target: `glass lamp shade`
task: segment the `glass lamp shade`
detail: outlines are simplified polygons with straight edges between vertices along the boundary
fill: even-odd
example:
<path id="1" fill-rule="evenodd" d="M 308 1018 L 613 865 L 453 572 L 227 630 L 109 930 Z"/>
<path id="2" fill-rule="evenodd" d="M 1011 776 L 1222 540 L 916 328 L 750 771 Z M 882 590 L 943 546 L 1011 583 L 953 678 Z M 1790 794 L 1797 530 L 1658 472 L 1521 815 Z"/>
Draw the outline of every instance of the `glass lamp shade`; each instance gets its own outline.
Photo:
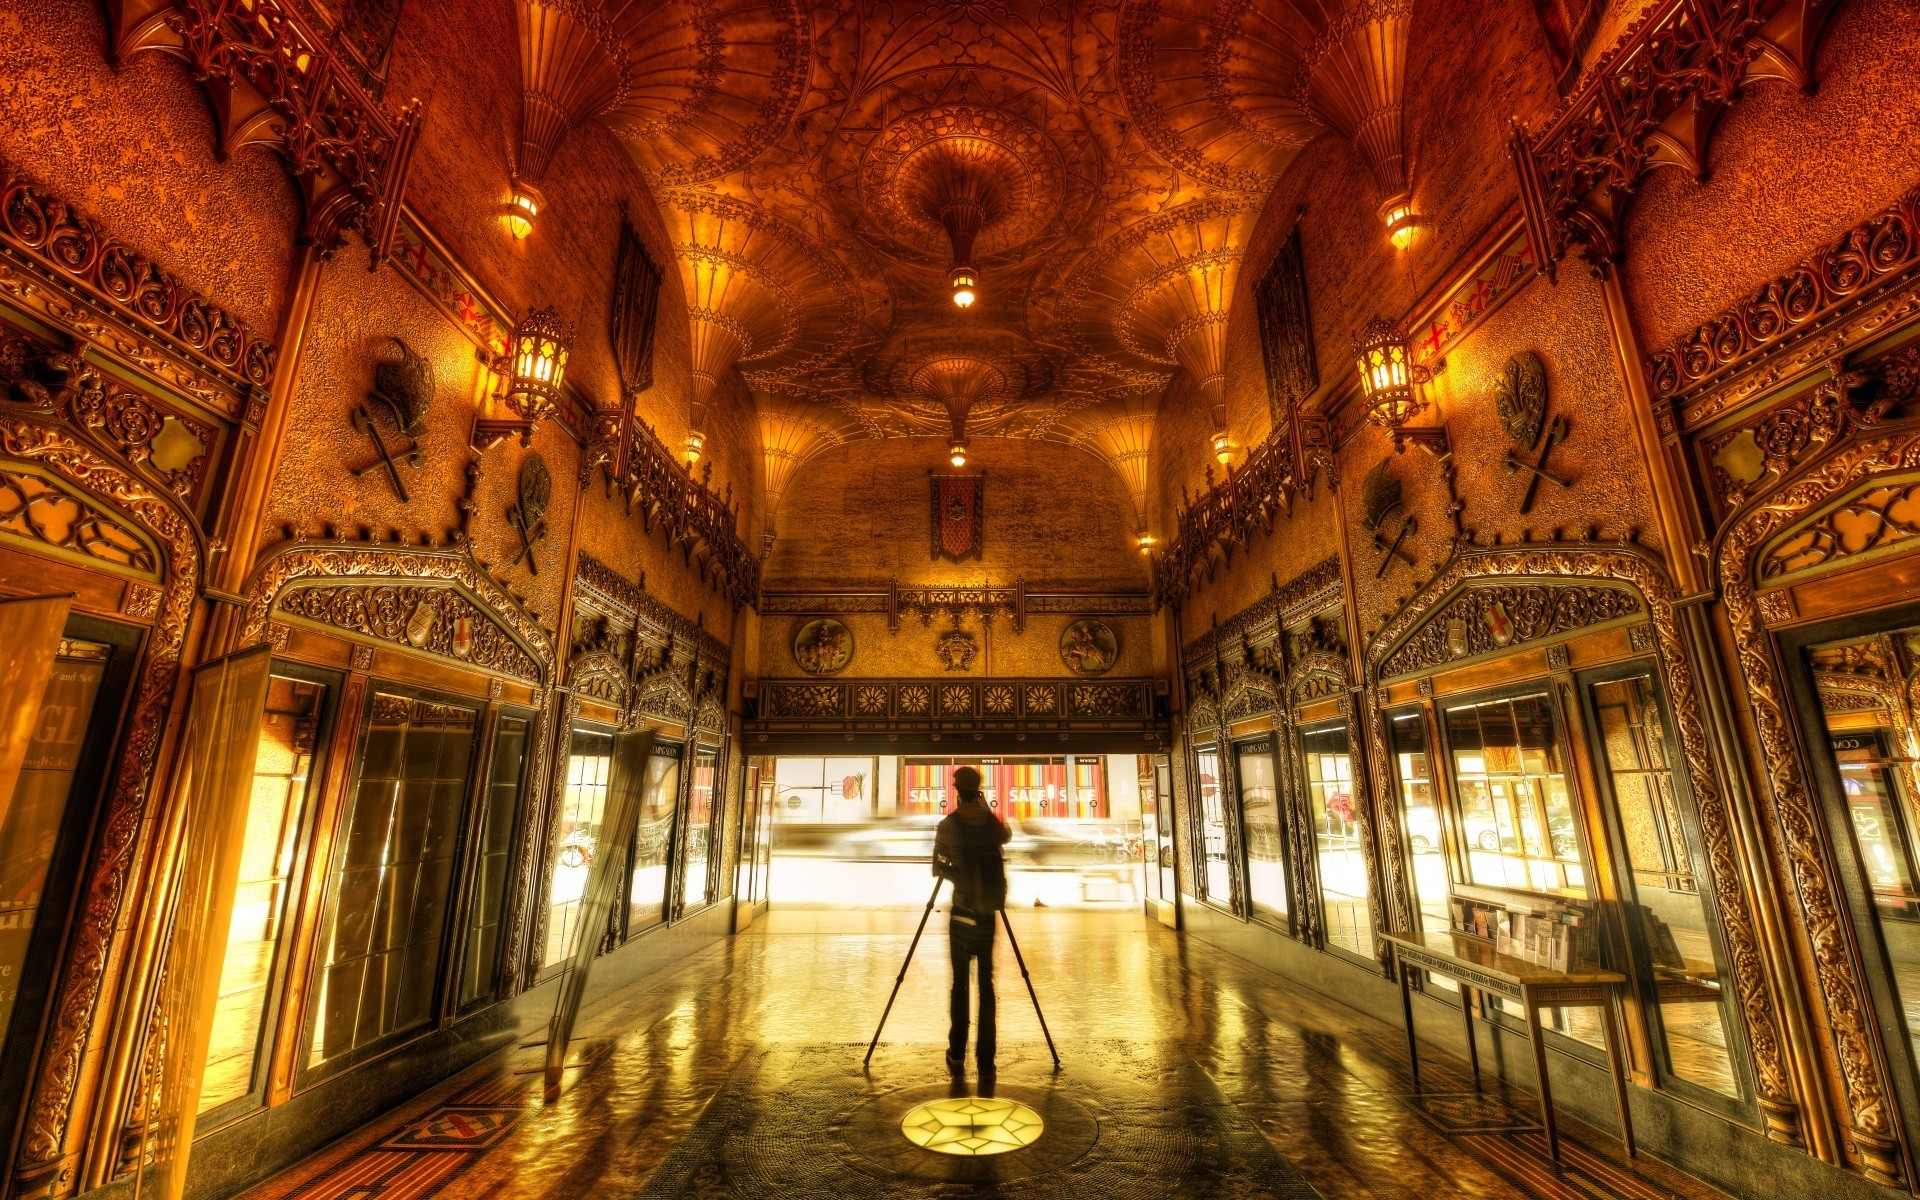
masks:
<path id="1" fill-rule="evenodd" d="M 537 216 L 544 205 L 544 198 L 538 189 L 527 183 L 516 180 L 509 200 L 506 206 L 506 216 L 509 229 L 514 239 L 525 239 L 532 231 Z"/>
<path id="2" fill-rule="evenodd" d="M 966 455 L 967 443 L 965 439 L 954 439 L 949 446 L 949 462 L 956 468 L 964 466 L 966 462 Z"/>
<path id="3" fill-rule="evenodd" d="M 563 384 L 574 331 L 572 326 L 561 322 L 555 308 L 533 310 L 517 326 L 514 335 L 508 401 L 522 416 L 533 422 L 550 417 L 557 407 Z"/>
<path id="4" fill-rule="evenodd" d="M 1357 366 L 1369 421 L 1386 428 L 1397 429 L 1426 406 L 1415 395 L 1415 372 L 1405 337 L 1393 322 L 1377 317 L 1368 323 L 1355 338 Z"/>
<path id="5" fill-rule="evenodd" d="M 977 275 L 970 266 L 957 266 L 951 271 L 950 278 L 954 303 L 959 307 L 964 308 L 970 307 L 976 299 Z"/>

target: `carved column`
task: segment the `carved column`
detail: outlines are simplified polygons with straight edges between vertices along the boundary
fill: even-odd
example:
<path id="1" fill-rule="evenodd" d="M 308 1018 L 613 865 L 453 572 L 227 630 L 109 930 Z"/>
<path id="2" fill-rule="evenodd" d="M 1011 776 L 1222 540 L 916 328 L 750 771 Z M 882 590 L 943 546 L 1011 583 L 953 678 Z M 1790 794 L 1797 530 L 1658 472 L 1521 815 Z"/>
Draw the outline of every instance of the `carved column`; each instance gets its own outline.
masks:
<path id="1" fill-rule="evenodd" d="M 211 580 L 216 588 L 233 595 L 242 592 L 257 560 L 262 537 L 264 516 L 273 480 L 282 459 L 293 395 L 298 385 L 306 335 L 310 323 L 320 272 L 324 264 L 319 247 L 304 243 L 297 249 L 290 273 L 287 304 L 278 337 L 280 352 L 266 396 L 250 402 L 240 429 L 241 445 L 235 450 L 240 472 L 226 499 L 219 534 L 225 552 L 216 554 Z M 238 643 L 230 625 L 220 631 L 219 640 L 207 648 L 210 654 L 223 653 Z"/>

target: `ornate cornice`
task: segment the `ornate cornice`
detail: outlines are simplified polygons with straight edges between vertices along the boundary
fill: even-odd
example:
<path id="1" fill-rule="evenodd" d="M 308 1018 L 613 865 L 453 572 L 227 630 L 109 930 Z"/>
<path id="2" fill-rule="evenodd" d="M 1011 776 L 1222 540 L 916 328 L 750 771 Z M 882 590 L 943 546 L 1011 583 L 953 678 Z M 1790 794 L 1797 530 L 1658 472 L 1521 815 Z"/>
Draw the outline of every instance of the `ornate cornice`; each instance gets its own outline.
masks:
<path id="1" fill-rule="evenodd" d="M 1054 678 L 1016 678 L 957 681 L 949 677 L 834 681 L 770 679 L 759 681 L 756 724 L 764 729 L 801 724 L 808 728 L 844 728 L 850 731 L 965 728 L 1028 729 L 1155 729 L 1151 680 L 1106 680 L 1084 682 Z"/>
<path id="2" fill-rule="evenodd" d="M 1224 480 L 1214 484 L 1212 466 L 1207 467 L 1208 489 L 1183 506 L 1177 518 L 1177 530 L 1165 547 L 1152 555 L 1155 605 L 1177 607 L 1194 589 L 1211 580 L 1217 567 L 1259 530 L 1271 534 L 1275 518 L 1289 511 L 1292 494 L 1307 474 L 1296 463 L 1291 430 L 1281 427 L 1252 449 L 1240 470 L 1229 469 Z"/>
<path id="3" fill-rule="evenodd" d="M 1212 660 L 1217 645 L 1223 654 L 1231 647 L 1236 655 L 1244 642 L 1278 636 L 1283 627 L 1320 612 L 1340 599 L 1343 587 L 1338 557 L 1333 556 L 1312 565 L 1283 585 L 1276 582 L 1267 595 L 1232 617 L 1188 642 L 1182 651 L 1183 661 L 1191 665 Z"/>
<path id="4" fill-rule="evenodd" d="M 168 349 L 184 356 L 196 366 L 215 372 L 236 389 L 265 388 L 273 376 L 276 348 L 238 318 L 180 282 L 162 267 L 105 231 L 95 220 L 44 190 L 12 165 L 0 160 L 0 253 L 59 291 L 78 294 L 121 321 L 157 336 Z"/>
<path id="5" fill-rule="evenodd" d="M 1805 343 L 1819 343 L 1816 363 L 1843 353 L 1848 339 L 1832 344 L 1839 334 L 1835 327 L 1896 291 L 1909 288 L 1920 268 L 1920 188 L 1916 188 L 1706 322 L 1670 347 L 1646 358 L 1647 376 L 1656 396 L 1684 405 L 1703 392 Z M 1689 412 L 1689 427 L 1714 414 Z"/>

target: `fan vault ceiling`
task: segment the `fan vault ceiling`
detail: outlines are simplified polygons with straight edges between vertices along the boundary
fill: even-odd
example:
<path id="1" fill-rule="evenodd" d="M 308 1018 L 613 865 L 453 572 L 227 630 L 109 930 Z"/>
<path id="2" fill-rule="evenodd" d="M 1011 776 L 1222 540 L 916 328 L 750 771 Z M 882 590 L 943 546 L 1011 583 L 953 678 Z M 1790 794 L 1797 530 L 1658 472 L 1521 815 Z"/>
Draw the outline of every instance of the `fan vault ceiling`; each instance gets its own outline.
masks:
<path id="1" fill-rule="evenodd" d="M 919 435 L 1041 438 L 1085 446 L 1110 463 L 1125 481 L 1140 529 L 1147 520 L 1147 465 L 1158 398 L 1177 368 L 1192 375 L 1221 423 L 1225 325 L 1246 243 L 1268 189 L 1306 143 L 1330 130 L 1351 138 L 1373 166 L 1383 199 L 1404 192 L 1398 113 L 1408 0 L 971 0 L 949 3 L 849 4 L 775 0 L 518 0 L 526 91 L 520 173 L 535 180 L 572 125 L 598 119 L 617 132 L 657 192 L 688 297 L 694 360 L 693 427 L 725 372 L 739 369 L 760 409 L 770 532 L 781 493 L 808 456 L 850 439 Z M 953 260 L 942 205 L 963 192 L 978 228 L 972 259 L 982 276 L 977 304 L 957 309 L 947 279 Z"/>

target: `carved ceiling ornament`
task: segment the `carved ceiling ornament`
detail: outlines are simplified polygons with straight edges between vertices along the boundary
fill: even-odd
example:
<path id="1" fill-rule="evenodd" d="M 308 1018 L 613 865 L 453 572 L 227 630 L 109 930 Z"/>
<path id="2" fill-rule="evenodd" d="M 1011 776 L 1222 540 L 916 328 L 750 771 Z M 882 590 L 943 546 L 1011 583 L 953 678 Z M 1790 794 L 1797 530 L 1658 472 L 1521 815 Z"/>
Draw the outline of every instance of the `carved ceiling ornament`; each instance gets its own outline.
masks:
<path id="1" fill-rule="evenodd" d="M 553 637 L 502 585 L 460 550 L 404 549 L 382 544 L 315 544 L 299 538 L 269 553 L 255 569 L 246 589 L 241 644 L 250 645 L 263 641 L 269 620 L 277 610 L 334 627 L 350 635 L 409 646 L 544 687 L 556 662 Z M 419 617 L 423 633 L 410 638 L 409 625 L 422 610 L 433 618 Z"/>
<path id="2" fill-rule="evenodd" d="M 173 496 L 135 476 L 71 435 L 13 415 L 0 414 L 0 454 L 43 470 L 127 516 L 161 552 L 158 564 L 162 595 L 153 615 L 154 627 L 133 690 L 109 793 L 103 798 L 100 827 L 76 908 L 75 928 L 42 1049 L 41 1068 L 25 1114 L 21 1145 L 14 1167 L 16 1175 L 43 1174 L 80 1153 L 87 1130 L 69 1123 L 88 1045 L 105 1045 L 103 1024 L 114 1017 L 99 1001 L 111 985 L 109 948 L 125 917 L 122 910 L 143 830 L 151 827 L 148 808 L 155 768 L 179 674 L 182 650 L 203 570 L 203 553 L 194 519 Z"/>
<path id="3" fill-rule="evenodd" d="M 1755 1072 L 1758 1098 L 1771 1138 L 1793 1145 L 1803 1144 L 1799 1110 L 1785 1060 L 1780 1023 L 1763 966 L 1756 924 L 1743 882 L 1745 873 L 1735 846 L 1731 813 L 1717 780 L 1692 667 L 1675 617 L 1675 591 L 1663 568 L 1649 554 L 1637 548 L 1552 545 L 1458 551 L 1367 643 L 1366 666 L 1370 688 L 1389 676 L 1385 664 L 1439 608 L 1470 583 L 1530 577 L 1545 585 L 1624 587 L 1635 593 L 1652 629 L 1657 662 L 1671 710 L 1710 868 L 1707 873 L 1726 945 Z M 1382 801 L 1382 811 L 1391 813 L 1393 804 Z M 1386 745 L 1384 737 L 1373 740 L 1376 748 Z"/>
<path id="4" fill-rule="evenodd" d="M 1717 569 L 1761 752 L 1759 756 L 1773 801 L 1768 812 L 1787 859 L 1802 918 L 1811 944 L 1815 978 L 1825 1011 L 1824 1028 L 1838 1062 L 1850 1112 L 1848 1120 L 1872 1178 L 1896 1186 L 1903 1177 L 1898 1122 L 1877 1027 L 1844 901 L 1835 891 L 1834 854 L 1806 764 L 1798 730 L 1758 604 L 1756 581 L 1762 569 L 1758 554 L 1783 531 L 1838 498 L 1870 487 L 1882 476 L 1920 471 L 1920 435 L 1909 428 L 1849 443 L 1766 494 L 1736 517 L 1723 535 L 1717 558 Z"/>

